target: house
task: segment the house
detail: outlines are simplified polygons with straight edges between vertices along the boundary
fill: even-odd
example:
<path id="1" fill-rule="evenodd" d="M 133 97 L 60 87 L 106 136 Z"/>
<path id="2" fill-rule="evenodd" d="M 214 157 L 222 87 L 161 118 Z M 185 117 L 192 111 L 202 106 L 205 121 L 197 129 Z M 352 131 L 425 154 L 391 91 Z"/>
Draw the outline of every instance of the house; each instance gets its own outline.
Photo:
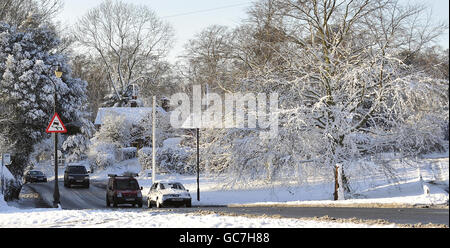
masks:
<path id="1" fill-rule="evenodd" d="M 107 107 L 103 108 L 99 108 L 97 114 L 96 118 L 94 122 L 95 127 L 99 130 L 106 116 L 110 115 L 117 116 L 122 116 L 124 117 L 132 123 L 138 123 L 146 116 L 151 115 L 152 111 L 152 107 Z"/>

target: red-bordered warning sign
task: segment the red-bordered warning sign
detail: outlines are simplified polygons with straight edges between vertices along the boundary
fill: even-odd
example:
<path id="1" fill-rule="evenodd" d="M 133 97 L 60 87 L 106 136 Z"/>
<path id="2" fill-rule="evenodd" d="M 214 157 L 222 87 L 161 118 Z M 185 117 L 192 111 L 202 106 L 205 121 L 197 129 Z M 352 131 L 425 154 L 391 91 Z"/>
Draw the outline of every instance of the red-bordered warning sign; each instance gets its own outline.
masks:
<path id="1" fill-rule="evenodd" d="M 47 133 L 66 133 L 67 131 L 67 130 L 64 125 L 59 116 L 56 112 L 46 130 Z"/>

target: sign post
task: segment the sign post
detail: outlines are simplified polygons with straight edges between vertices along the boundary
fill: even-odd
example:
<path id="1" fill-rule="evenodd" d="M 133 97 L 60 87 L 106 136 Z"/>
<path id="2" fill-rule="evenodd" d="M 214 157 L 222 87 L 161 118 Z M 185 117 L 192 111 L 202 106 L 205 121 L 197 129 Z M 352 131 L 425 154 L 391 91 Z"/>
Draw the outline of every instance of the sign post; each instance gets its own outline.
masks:
<path id="1" fill-rule="evenodd" d="M 54 207 L 58 207 L 59 201 L 60 199 L 58 183 L 58 152 L 57 148 L 58 140 L 58 133 L 65 133 L 68 131 L 65 127 L 58 114 L 55 111 L 55 113 L 46 130 L 47 133 L 53 133 L 54 137 L 54 165 L 55 175 L 54 194 L 53 196 L 54 200 L 53 205 Z"/>

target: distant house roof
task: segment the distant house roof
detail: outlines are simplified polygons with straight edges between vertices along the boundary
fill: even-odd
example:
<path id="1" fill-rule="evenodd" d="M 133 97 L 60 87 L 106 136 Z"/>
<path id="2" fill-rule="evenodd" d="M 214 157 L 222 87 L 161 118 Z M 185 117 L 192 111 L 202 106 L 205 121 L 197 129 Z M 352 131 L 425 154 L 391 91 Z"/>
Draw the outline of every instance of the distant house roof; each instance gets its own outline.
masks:
<path id="1" fill-rule="evenodd" d="M 106 116 L 110 115 L 117 116 L 124 116 L 125 118 L 133 123 L 137 123 L 143 119 L 146 116 L 152 113 L 152 108 L 150 107 L 108 107 L 106 108 L 99 108 L 97 114 L 94 124 L 97 125 L 102 125 L 104 120 Z M 167 113 L 161 107 L 157 107 L 156 111 L 163 113 Z"/>
<path id="2" fill-rule="evenodd" d="M 184 123 L 178 128 L 184 129 L 205 128 L 222 128 L 224 127 L 224 123 L 223 118 L 221 115 L 218 120 L 207 120 L 203 119 L 204 117 L 200 114 L 199 114 L 195 112 L 193 113 L 192 113 L 185 119 L 181 122 Z"/>

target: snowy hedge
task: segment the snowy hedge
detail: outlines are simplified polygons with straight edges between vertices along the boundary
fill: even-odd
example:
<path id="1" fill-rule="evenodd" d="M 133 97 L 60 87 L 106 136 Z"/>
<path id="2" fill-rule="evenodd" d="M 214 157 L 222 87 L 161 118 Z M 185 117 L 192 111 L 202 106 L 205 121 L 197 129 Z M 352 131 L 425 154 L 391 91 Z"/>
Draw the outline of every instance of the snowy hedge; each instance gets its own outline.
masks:
<path id="1" fill-rule="evenodd" d="M 6 166 L 4 167 L 3 168 L 3 181 L 0 177 L 0 184 L 3 188 L 4 189 L 3 196 L 5 201 L 9 201 L 17 198 L 18 200 L 22 185 L 20 181 L 15 178 L 10 172 Z"/>
<path id="2" fill-rule="evenodd" d="M 122 160 L 126 160 L 136 158 L 137 154 L 137 148 L 135 147 L 127 147 L 125 148 L 121 148 L 120 150 L 122 154 Z"/>
<path id="3" fill-rule="evenodd" d="M 117 146 L 114 144 L 107 143 L 103 142 L 99 142 L 96 138 L 91 139 L 92 144 L 89 150 L 88 157 L 88 158 L 91 168 L 99 168 L 104 169 L 112 165 L 116 162 L 116 154 L 118 150 Z"/>
<path id="4" fill-rule="evenodd" d="M 188 162 L 193 153 L 189 148 L 180 148 L 176 149 L 172 147 L 163 147 L 157 149 L 156 159 L 157 157 L 156 165 L 157 167 L 166 171 L 183 174 L 188 173 L 193 173 L 195 168 Z M 152 147 L 144 147 L 138 151 L 138 160 L 142 167 L 143 168 L 152 168 Z"/>

